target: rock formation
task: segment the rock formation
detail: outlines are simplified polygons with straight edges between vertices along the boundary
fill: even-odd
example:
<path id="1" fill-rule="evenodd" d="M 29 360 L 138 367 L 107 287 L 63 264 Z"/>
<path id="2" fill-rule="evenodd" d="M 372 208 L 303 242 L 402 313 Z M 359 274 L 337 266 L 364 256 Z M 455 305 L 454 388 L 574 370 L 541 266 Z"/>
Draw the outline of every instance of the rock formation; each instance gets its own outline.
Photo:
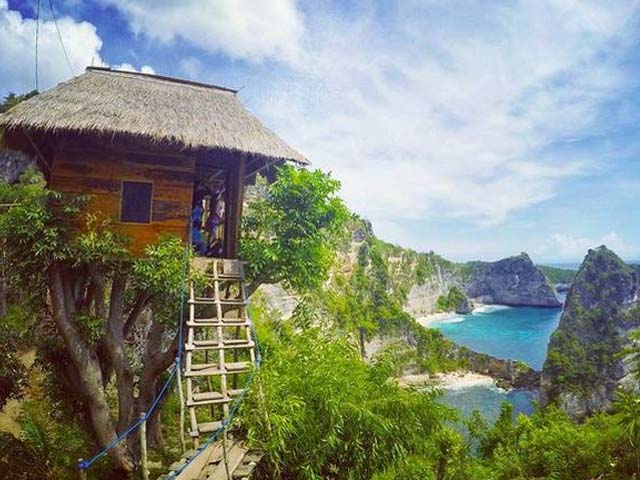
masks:
<path id="1" fill-rule="evenodd" d="M 23 173 L 30 167 L 37 168 L 35 161 L 22 153 L 5 149 L 0 149 L 0 182 L 3 182 L 11 184 L 16 182 Z"/>
<path id="2" fill-rule="evenodd" d="M 630 344 L 629 333 L 640 326 L 639 269 L 627 266 L 615 253 L 602 246 L 597 249 L 589 251 L 582 264 L 569 291 L 559 326 L 551 338 L 542 377 L 541 400 L 543 404 L 555 402 L 572 416 L 578 418 L 599 411 L 608 409 L 619 385 L 635 389 L 637 383 L 631 372 L 633 366 L 622 350 Z"/>
<path id="3" fill-rule="evenodd" d="M 465 293 L 472 299 L 483 303 L 519 306 L 558 307 L 562 306 L 553 288 L 548 282 L 545 276 L 535 265 L 526 253 L 521 253 L 520 255 L 506 258 L 495 262 L 471 262 L 467 264 L 468 278 L 464 286 Z"/>

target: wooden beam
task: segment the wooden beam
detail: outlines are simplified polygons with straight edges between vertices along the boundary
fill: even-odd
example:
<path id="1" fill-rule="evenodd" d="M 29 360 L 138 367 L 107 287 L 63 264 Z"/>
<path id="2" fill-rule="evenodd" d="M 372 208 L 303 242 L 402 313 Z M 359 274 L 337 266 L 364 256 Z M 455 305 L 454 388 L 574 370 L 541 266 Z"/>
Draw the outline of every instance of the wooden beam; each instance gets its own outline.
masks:
<path id="1" fill-rule="evenodd" d="M 244 195 L 244 183 L 246 168 L 246 162 L 247 158 L 246 154 L 240 154 L 237 164 L 237 168 L 229 170 L 229 177 L 228 181 L 229 185 L 227 212 L 228 217 L 227 226 L 227 231 L 225 232 L 226 258 L 236 258 L 238 251 L 238 242 L 240 234 L 240 221 L 242 213 L 242 207 Z"/>
<path id="2" fill-rule="evenodd" d="M 51 166 L 44 156 L 39 148 L 26 129 L 23 129 L 23 131 L 30 144 L 34 150 L 36 154 L 40 159 L 42 163 L 44 168 L 46 169 L 46 173 L 51 173 Z"/>

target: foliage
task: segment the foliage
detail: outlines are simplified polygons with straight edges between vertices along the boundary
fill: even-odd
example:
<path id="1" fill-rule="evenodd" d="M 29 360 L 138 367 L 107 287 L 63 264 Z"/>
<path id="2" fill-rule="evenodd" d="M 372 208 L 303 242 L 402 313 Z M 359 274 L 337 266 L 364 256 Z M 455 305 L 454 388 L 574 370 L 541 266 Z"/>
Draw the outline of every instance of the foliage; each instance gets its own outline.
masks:
<path id="1" fill-rule="evenodd" d="M 266 360 L 243 407 L 242 418 L 250 441 L 266 453 L 262 475 L 269 478 L 348 479 L 370 478 L 375 471 L 383 471 L 388 465 L 401 460 L 413 453 L 427 453 L 438 449 L 435 439 L 443 428 L 442 421 L 451 417 L 446 408 L 437 404 L 431 394 L 401 388 L 388 380 L 389 372 L 386 362 L 370 365 L 362 361 L 357 350 L 333 331 L 311 329 L 298 333 L 287 330 L 276 336 L 264 323 L 259 329 Z"/>
<path id="2" fill-rule="evenodd" d="M 623 444 L 617 416 L 599 414 L 580 424 L 575 423 L 566 414 L 553 406 L 539 411 L 530 416 L 520 415 L 513 424 L 512 409 L 508 404 L 503 404 L 501 415 L 490 429 L 478 414 L 466 422 L 472 439 L 480 439 L 479 462 L 482 466 L 483 475 L 476 477 L 503 480 L 547 479 L 563 480 L 603 478 L 621 480 L 630 478 L 633 470 L 631 450 Z"/>
<path id="3" fill-rule="evenodd" d="M 612 480 L 630 479 L 636 468 L 636 447 L 639 436 L 640 399 L 633 395 L 621 396 L 614 415 L 599 414 L 577 424 L 553 405 L 528 417 L 521 414 L 514 422 L 512 405 L 505 403 L 496 422 L 492 426 L 476 412 L 464 422 L 469 433 L 467 444 L 453 429 L 451 412 L 435 404 L 433 394 L 398 388 L 388 377 L 393 374 L 398 352 L 390 351 L 369 365 L 360 359 L 356 348 L 337 331 L 313 328 L 298 332 L 290 324 L 278 322 L 275 329 L 267 310 L 256 311 L 265 361 L 241 413 L 242 422 L 251 442 L 265 451 L 267 455 L 261 466 L 261 478 L 355 478 L 383 480 L 398 478 L 501 480 L 526 480 L 531 479 L 562 480 L 605 478 Z"/>
<path id="4" fill-rule="evenodd" d="M 90 198 L 60 194 L 45 187 L 41 176 L 28 171 L 17 185 L 0 185 L 0 197 L 13 206 L 0 213 L 0 239 L 4 242 L 8 271 L 16 289 L 31 292 L 40 297 L 40 304 L 34 303 L 34 315 L 46 313 L 52 322 L 42 321 L 38 337 L 39 359 L 56 380 L 51 397 L 61 399 L 65 408 L 79 407 L 86 414 L 84 427 L 100 441 L 101 446 L 132 422 L 139 411 L 145 411 L 153 400 L 164 371 L 173 363 L 177 346 L 175 330 L 185 269 L 185 249 L 179 238 L 167 237 L 148 247 L 143 257 L 132 258 L 127 248 L 129 240 L 119 233 L 111 220 L 94 211 L 85 213 Z M 131 470 L 134 461 L 125 445 L 114 450 L 119 469 Z M 109 387 L 114 379 L 117 401 L 110 402 Z M 148 428 L 152 431 L 158 416 L 151 415 Z M 153 308 L 153 314 L 141 315 L 148 308 Z M 51 305 L 46 306 L 44 300 L 48 297 Z"/>
<path id="5" fill-rule="evenodd" d="M 537 265 L 537 267 L 547 278 L 553 285 L 561 283 L 564 284 L 570 284 L 573 280 L 577 272 L 574 270 L 543 265 Z"/>
<path id="6" fill-rule="evenodd" d="M 616 399 L 615 406 L 619 414 L 619 423 L 622 428 L 624 438 L 627 440 L 634 453 L 636 468 L 636 476 L 640 478 L 640 398 L 628 391 L 620 389 Z"/>
<path id="7" fill-rule="evenodd" d="M 11 315 L 0 318 L 0 410 L 5 406 L 7 399 L 20 397 L 20 393 L 25 381 L 25 369 L 19 360 L 16 350 L 16 346 L 19 341 L 19 336 L 16 330 L 10 328 Z"/>
<path id="8" fill-rule="evenodd" d="M 3 100 L 0 104 L 0 115 L 6 112 L 13 107 L 23 101 L 35 96 L 39 93 L 37 90 L 34 90 L 25 94 L 16 94 L 12 92 L 5 96 Z"/>
<path id="9" fill-rule="evenodd" d="M 78 418 L 74 418 L 65 414 L 58 403 L 52 402 L 45 397 L 37 400 L 29 400 L 23 403 L 20 421 L 22 430 L 21 439 L 33 452 L 37 460 L 36 464 L 46 469 L 48 473 L 45 478 L 74 478 L 77 474 L 75 466 L 78 459 L 86 455 L 88 450 L 94 449 L 93 443 L 81 427 Z"/>
<path id="10" fill-rule="evenodd" d="M 337 193 L 340 183 L 319 170 L 311 171 L 283 165 L 278 170 L 276 181 L 268 186 L 266 197 L 257 199 L 249 204 L 242 220 L 243 235 L 240 244 L 240 255 L 247 263 L 247 273 L 251 283 L 249 290 L 253 291 L 259 284 L 280 282 L 298 291 L 306 291 L 319 287 L 326 277 L 335 257 L 335 249 L 349 217 L 348 211 Z"/>
<path id="11" fill-rule="evenodd" d="M 82 210 L 88 199 L 84 197 L 64 195 L 44 187 L 44 180 L 40 173 L 33 170 L 29 170 L 22 175 L 21 180 L 17 185 L 0 184 L 0 198 L 5 203 L 14 205 L 0 214 L 0 237 L 4 242 L 7 261 L 9 270 L 26 289 L 42 289 L 44 285 L 44 274 L 53 263 L 77 259 L 73 248 L 74 228 L 75 224 L 74 219 Z"/>
<path id="12" fill-rule="evenodd" d="M 171 236 L 164 236 L 159 239 L 158 243 L 147 246 L 145 250 L 145 256 L 135 259 L 132 270 L 133 280 L 133 289 L 142 292 L 154 299 L 154 311 L 160 320 L 175 328 L 179 319 L 180 296 L 183 290 L 183 283 L 186 273 L 186 269 L 192 257 L 192 252 L 188 249 L 185 254 L 185 246 L 179 238 Z"/>
<path id="13" fill-rule="evenodd" d="M 19 480 L 45 480 L 49 478 L 49 472 L 46 466 L 40 460 L 37 452 L 26 443 L 8 433 L 0 433 L 0 478 Z"/>
<path id="14" fill-rule="evenodd" d="M 451 286 L 447 294 L 439 296 L 436 302 L 436 311 L 442 312 L 446 312 L 457 311 L 464 307 L 468 300 L 465 294 L 456 286 Z"/>

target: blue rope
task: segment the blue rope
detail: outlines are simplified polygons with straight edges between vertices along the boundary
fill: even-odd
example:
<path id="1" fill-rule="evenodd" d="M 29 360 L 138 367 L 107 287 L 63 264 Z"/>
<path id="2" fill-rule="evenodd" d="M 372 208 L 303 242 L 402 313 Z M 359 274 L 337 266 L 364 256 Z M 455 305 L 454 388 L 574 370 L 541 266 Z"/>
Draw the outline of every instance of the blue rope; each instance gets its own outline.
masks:
<path id="1" fill-rule="evenodd" d="M 86 470 L 120 443 L 130 434 L 140 427 L 140 425 L 148 419 L 155 410 L 175 377 L 178 369 L 181 365 L 184 346 L 183 338 L 184 322 L 184 310 L 186 291 L 186 281 L 188 265 L 189 251 L 191 247 L 189 232 L 188 242 L 185 247 L 184 256 L 180 310 L 180 316 L 178 330 L 178 352 L 174 363 L 168 378 L 165 382 L 159 393 L 157 394 L 147 412 L 133 423 L 121 434 L 110 443 L 89 459 L 78 462 L 78 470 Z"/>
<path id="2" fill-rule="evenodd" d="M 98 460 L 108 453 L 112 449 L 116 447 L 120 442 L 139 427 L 144 422 L 149 418 L 166 392 L 176 373 L 177 363 L 174 363 L 174 365 L 167 380 L 164 384 L 162 388 L 149 409 L 146 413 L 133 423 L 119 436 L 88 460 L 83 460 L 78 463 L 78 468 L 81 470 L 86 470 L 94 464 Z"/>

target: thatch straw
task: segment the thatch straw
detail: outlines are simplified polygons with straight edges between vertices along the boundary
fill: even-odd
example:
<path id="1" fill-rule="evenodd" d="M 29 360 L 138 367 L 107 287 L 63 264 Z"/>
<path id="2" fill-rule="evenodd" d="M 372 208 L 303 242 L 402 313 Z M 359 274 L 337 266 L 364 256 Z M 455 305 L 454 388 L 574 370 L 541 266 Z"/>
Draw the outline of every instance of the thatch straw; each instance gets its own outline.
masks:
<path id="1" fill-rule="evenodd" d="M 207 149 L 218 148 L 307 163 L 307 159 L 288 145 L 243 107 L 233 90 L 158 76 L 89 67 L 85 73 L 21 103 L 0 117 L 0 126 L 9 130 L 21 128 L 46 133 L 67 133 L 134 136 L 156 143 L 168 143 L 184 149 Z"/>

